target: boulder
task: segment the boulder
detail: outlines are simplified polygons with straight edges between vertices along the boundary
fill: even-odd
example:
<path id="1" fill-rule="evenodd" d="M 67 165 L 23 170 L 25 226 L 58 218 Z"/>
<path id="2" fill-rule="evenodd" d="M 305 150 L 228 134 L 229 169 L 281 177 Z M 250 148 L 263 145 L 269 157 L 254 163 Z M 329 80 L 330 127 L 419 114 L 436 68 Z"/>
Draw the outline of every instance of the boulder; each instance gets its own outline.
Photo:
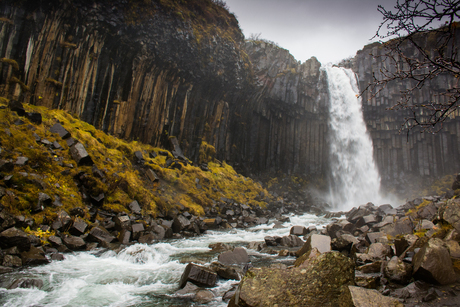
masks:
<path id="1" fill-rule="evenodd" d="M 92 228 L 88 235 L 88 240 L 93 242 L 97 242 L 100 244 L 104 244 L 111 243 L 114 239 L 115 241 L 115 237 L 113 236 L 108 232 L 104 229 L 100 227 L 96 227 Z"/>
<path id="2" fill-rule="evenodd" d="M 48 236 L 48 241 L 51 245 L 52 246 L 57 247 L 62 245 L 63 243 L 61 239 L 62 238 L 60 238 L 56 236 L 50 236 L 49 238 Z"/>
<path id="3" fill-rule="evenodd" d="M 208 247 L 214 252 L 218 252 L 227 251 L 231 250 L 232 248 L 229 244 L 223 243 L 217 242 L 219 243 L 214 243 L 209 245 Z"/>
<path id="4" fill-rule="evenodd" d="M 413 259 L 413 263 L 414 277 L 424 280 L 431 283 L 436 283 L 444 285 L 452 283 L 456 281 L 457 277 L 454 271 L 448 250 L 444 247 L 444 243 L 442 240 L 435 238 L 431 238 L 415 255 Z"/>
<path id="5" fill-rule="evenodd" d="M 209 303 L 214 299 L 214 295 L 211 291 L 202 289 L 197 291 L 193 299 L 193 301 L 199 304 L 205 304 Z"/>
<path id="6" fill-rule="evenodd" d="M 397 299 L 390 297 L 384 296 L 376 290 L 372 289 L 367 289 L 360 287 L 352 286 L 348 286 L 352 299 L 353 304 L 350 306 L 359 307 L 382 307 L 380 306 L 404 307 L 404 304 L 400 303 Z"/>
<path id="7" fill-rule="evenodd" d="M 123 229 L 129 229 L 130 227 L 130 220 L 129 216 L 125 215 L 121 215 L 121 216 L 114 217 L 113 219 L 115 223 L 115 228 L 119 231 L 121 231 Z"/>
<path id="8" fill-rule="evenodd" d="M 158 182 L 160 179 L 158 175 L 151 169 L 147 169 L 146 172 L 146 174 L 149 179 L 152 183 Z"/>
<path id="9" fill-rule="evenodd" d="M 292 235 L 282 237 L 280 242 L 279 244 L 280 246 L 291 247 L 298 247 L 302 246 L 305 242 L 296 235 L 294 235 L 290 234 Z"/>
<path id="10" fill-rule="evenodd" d="M 2 249 L 6 249 L 15 246 L 20 250 L 18 251 L 27 251 L 30 249 L 31 245 L 30 241 L 27 234 L 25 232 L 14 227 L 12 227 L 0 233 L 0 246 Z"/>
<path id="11" fill-rule="evenodd" d="M 388 235 L 395 237 L 398 235 L 402 235 L 410 233 L 414 232 L 413 231 L 414 226 L 410 218 L 411 217 L 405 217 L 398 220 L 394 223 L 383 227 L 381 229 L 382 232 Z"/>
<path id="12" fill-rule="evenodd" d="M 189 226 L 191 225 L 190 221 L 185 217 L 183 215 L 179 215 L 174 218 L 172 226 L 172 229 L 174 233 L 178 233 L 183 230 L 184 230 Z"/>
<path id="13" fill-rule="evenodd" d="M 245 264 L 249 262 L 249 258 L 245 248 L 241 247 L 237 247 L 232 251 L 227 251 L 223 253 L 218 256 L 218 261 L 222 263 L 223 264 L 229 265 L 236 264 Z"/>
<path id="14" fill-rule="evenodd" d="M 144 227 L 142 223 L 137 223 L 132 225 L 132 236 L 134 240 L 136 240 L 141 236 L 143 231 L 144 231 Z"/>
<path id="15" fill-rule="evenodd" d="M 265 243 L 266 242 L 260 242 L 252 241 L 254 242 L 250 242 L 247 247 L 248 249 L 257 250 L 255 251 L 260 251 L 267 246 Z"/>
<path id="16" fill-rule="evenodd" d="M 21 253 L 21 257 L 23 265 L 35 265 L 46 264 L 50 261 L 46 258 L 42 250 L 39 249 L 33 246 L 28 250 L 30 251 L 25 251 Z"/>
<path id="17" fill-rule="evenodd" d="M 308 232 L 306 227 L 304 226 L 292 226 L 290 230 L 290 233 L 291 235 L 302 236 L 306 235 Z"/>
<path id="18" fill-rule="evenodd" d="M 121 244 L 125 244 L 125 245 L 129 243 L 131 238 L 131 233 L 130 231 L 126 229 L 122 229 L 119 233 L 118 235 L 118 239 Z M 146 242 L 141 242 L 144 243 L 148 243 Z"/>
<path id="19" fill-rule="evenodd" d="M 221 263 L 217 262 L 212 262 L 214 263 L 211 263 L 210 269 L 215 272 L 219 275 L 219 277 L 226 279 L 240 280 L 239 274 L 235 268 L 228 265 L 225 265 Z"/>
<path id="20" fill-rule="evenodd" d="M 83 250 L 86 248 L 86 244 L 84 240 L 82 238 L 74 236 L 63 236 L 62 240 L 65 245 L 69 249 L 74 251 Z"/>
<path id="21" fill-rule="evenodd" d="M 235 306 L 353 306 L 348 286 L 354 284 L 354 265 L 352 260 L 344 256 L 338 252 L 328 252 L 320 255 L 311 261 L 309 266 L 294 268 L 288 270 L 264 267 L 250 269 L 241 282 L 234 297 Z"/>
<path id="22" fill-rule="evenodd" d="M 5 255 L 3 259 L 2 266 L 7 267 L 18 267 L 22 266 L 22 262 L 21 258 L 18 257 L 13 255 Z"/>
<path id="23" fill-rule="evenodd" d="M 384 259 L 387 257 L 391 257 L 392 255 L 392 250 L 390 246 L 386 244 L 380 243 L 372 243 L 369 247 L 368 253 L 367 254 L 374 259 Z"/>
<path id="24" fill-rule="evenodd" d="M 134 214 L 140 215 L 141 213 L 141 209 L 139 203 L 136 201 L 132 201 L 134 202 L 131 202 L 128 206 L 131 212 Z"/>
<path id="25" fill-rule="evenodd" d="M 265 236 L 264 239 L 266 245 L 269 246 L 276 246 L 279 244 L 276 242 L 276 238 L 272 236 Z"/>
<path id="26" fill-rule="evenodd" d="M 458 242 L 453 240 L 447 240 L 446 242 L 446 246 L 448 250 L 451 257 L 453 258 L 460 259 L 460 246 Z"/>
<path id="27" fill-rule="evenodd" d="M 80 142 L 77 143 L 70 147 L 70 153 L 72 157 L 76 162 L 78 166 L 92 166 L 94 163 L 85 148 Z"/>
<path id="28" fill-rule="evenodd" d="M 55 220 L 53 222 L 51 226 L 51 227 L 53 230 L 57 230 L 66 231 L 69 227 L 70 224 L 72 220 L 70 216 L 64 210 L 60 210 L 62 211 L 59 211 L 57 216 Z"/>
<path id="29" fill-rule="evenodd" d="M 179 287 L 180 289 L 184 288 L 187 282 L 190 282 L 201 287 L 214 287 L 216 283 L 217 279 L 217 274 L 206 268 L 202 266 L 193 263 L 189 263 L 186 267 L 183 273 L 179 282 Z"/>
<path id="30" fill-rule="evenodd" d="M 59 123 L 55 123 L 49 130 L 50 132 L 59 134 L 59 135 L 62 139 L 66 139 L 70 137 L 71 136 L 70 132 L 69 132 Z"/>
<path id="31" fill-rule="evenodd" d="M 145 162 L 143 155 L 144 154 L 140 151 L 135 151 L 134 154 L 135 163 L 138 164 L 144 164 Z"/>
<path id="32" fill-rule="evenodd" d="M 73 235 L 78 236 L 84 234 L 88 226 L 88 224 L 82 219 L 78 217 L 76 217 L 72 225 L 69 230 L 69 233 Z"/>
<path id="33" fill-rule="evenodd" d="M 412 277 L 412 267 L 410 264 L 406 263 L 401 260 L 395 255 L 386 265 L 384 269 L 384 274 L 389 280 L 397 283 L 406 284 L 409 282 Z"/>
<path id="34" fill-rule="evenodd" d="M 320 253 L 322 253 L 327 252 L 331 250 L 331 237 L 323 235 L 314 234 L 309 237 L 302 247 L 302 248 L 297 251 L 296 255 L 298 258 L 307 253 L 313 248 L 317 248 Z"/>
<path id="35" fill-rule="evenodd" d="M 9 107 L 11 111 L 16 112 L 18 116 L 25 116 L 26 113 L 22 103 L 16 100 L 10 100 L 8 104 L 8 108 Z"/>

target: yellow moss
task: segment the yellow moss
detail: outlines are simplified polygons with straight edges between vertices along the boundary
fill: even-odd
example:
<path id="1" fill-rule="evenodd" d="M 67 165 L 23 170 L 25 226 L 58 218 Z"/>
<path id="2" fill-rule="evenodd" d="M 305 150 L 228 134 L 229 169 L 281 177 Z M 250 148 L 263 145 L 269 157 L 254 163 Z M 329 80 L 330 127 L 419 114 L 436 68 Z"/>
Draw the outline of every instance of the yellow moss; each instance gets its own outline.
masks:
<path id="1" fill-rule="evenodd" d="M 211 162 L 214 160 L 216 152 L 215 147 L 203 141 L 201 144 L 199 152 L 199 163 L 204 163 Z"/>
<path id="2" fill-rule="evenodd" d="M 10 100 L 4 97 L 0 97 L 0 104 L 7 105 L 8 105 L 9 101 Z"/>
<path id="3" fill-rule="evenodd" d="M 17 62 L 15 60 L 6 58 L 1 58 L 3 59 L 0 59 L 1 62 L 9 64 L 13 67 L 13 69 L 17 71 L 18 69 L 19 71 L 19 66 Z"/>

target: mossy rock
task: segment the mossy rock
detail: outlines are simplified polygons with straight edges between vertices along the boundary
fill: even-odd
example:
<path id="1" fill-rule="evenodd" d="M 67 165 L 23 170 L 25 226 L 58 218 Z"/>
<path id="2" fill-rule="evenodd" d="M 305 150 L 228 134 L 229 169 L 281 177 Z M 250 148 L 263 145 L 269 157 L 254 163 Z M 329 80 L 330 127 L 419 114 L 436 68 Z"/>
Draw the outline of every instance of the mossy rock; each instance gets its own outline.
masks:
<path id="1" fill-rule="evenodd" d="M 251 269 L 246 275 L 240 285 L 235 296 L 236 306 L 349 306 L 353 306 L 348 286 L 354 284 L 354 262 L 340 253 L 335 251 L 324 253 L 313 259 L 308 267 L 303 268 L 279 269 L 266 267 Z"/>

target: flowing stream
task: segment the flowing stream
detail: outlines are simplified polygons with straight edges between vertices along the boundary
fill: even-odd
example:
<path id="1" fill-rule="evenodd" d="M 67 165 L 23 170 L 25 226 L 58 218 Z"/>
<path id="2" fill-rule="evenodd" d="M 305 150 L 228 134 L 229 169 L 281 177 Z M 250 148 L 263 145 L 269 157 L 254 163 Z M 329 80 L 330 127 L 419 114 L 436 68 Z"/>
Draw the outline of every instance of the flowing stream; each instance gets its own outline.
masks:
<path id="1" fill-rule="evenodd" d="M 372 202 L 378 205 L 383 201 L 380 192 L 380 176 L 373 159 L 373 145 L 363 118 L 362 105 L 356 78 L 352 70 L 339 67 L 326 66 L 326 70 L 328 82 L 328 89 L 330 97 L 329 111 L 330 115 L 329 119 L 330 137 L 329 135 L 331 158 L 330 164 L 332 179 L 330 200 L 335 208 L 342 210 L 348 210 L 353 207 Z"/>
<path id="2" fill-rule="evenodd" d="M 53 261 L 46 265 L 32 267 L 1 275 L 0 288 L 0 306 L 7 306 L 109 306 L 202 306 L 191 301 L 190 295 L 177 295 L 178 283 L 185 266 L 189 262 L 208 264 L 217 260 L 218 253 L 211 252 L 209 244 L 221 242 L 243 247 L 252 241 L 263 241 L 265 236 L 284 236 L 289 234 L 292 225 L 316 225 L 318 229 L 324 227 L 330 220 L 308 214 L 298 216 L 290 215 L 290 221 L 283 224 L 286 228 L 273 229 L 274 224 L 262 225 L 244 230 L 240 229 L 229 231 L 208 231 L 200 237 L 172 240 L 150 245 L 136 244 L 129 246 L 117 254 L 115 252 L 101 249 L 90 252 L 80 252 L 65 254 L 65 261 Z M 223 294 L 238 283 L 234 280 L 221 280 L 211 291 L 217 296 L 214 301 L 203 306 L 228 306 L 221 298 Z M 293 258 L 280 257 L 248 250 L 249 257 L 254 266 L 263 266 L 273 262 L 290 260 L 292 263 Z M 6 289 L 16 278 L 39 278 L 45 283 L 42 289 Z"/>

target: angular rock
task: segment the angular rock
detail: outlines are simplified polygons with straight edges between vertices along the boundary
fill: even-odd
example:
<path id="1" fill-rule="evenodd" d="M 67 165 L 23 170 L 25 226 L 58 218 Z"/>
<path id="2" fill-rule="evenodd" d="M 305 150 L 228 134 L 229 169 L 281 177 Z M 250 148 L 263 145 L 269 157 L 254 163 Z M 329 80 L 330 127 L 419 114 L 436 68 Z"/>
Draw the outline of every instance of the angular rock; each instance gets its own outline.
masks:
<path id="1" fill-rule="evenodd" d="M 134 240 L 136 240 L 141 236 L 143 231 L 145 230 L 143 224 L 141 223 L 137 223 L 132 225 L 132 235 Z"/>
<path id="2" fill-rule="evenodd" d="M 352 260 L 344 256 L 338 252 L 328 252 L 320 255 L 311 261 L 309 266 L 300 268 L 293 268 L 289 270 L 263 267 L 250 269 L 241 282 L 234 297 L 235 302 L 235 306 L 352 306 L 351 298 L 348 286 L 354 284 L 354 265 Z"/>
<path id="3" fill-rule="evenodd" d="M 29 159 L 28 158 L 23 156 L 19 156 L 14 164 L 19 166 L 23 166 L 26 165 Z"/>
<path id="4" fill-rule="evenodd" d="M 272 236 L 265 236 L 264 239 L 266 245 L 269 246 L 276 246 L 279 244 L 276 242 L 276 238 Z"/>
<path id="5" fill-rule="evenodd" d="M 76 217 L 72 225 L 69 230 L 69 233 L 75 236 L 78 236 L 84 234 L 88 226 L 88 224 L 82 219 L 78 217 Z"/>
<path id="6" fill-rule="evenodd" d="M 51 226 L 52 229 L 57 230 L 62 230 L 66 231 L 69 227 L 72 220 L 70 216 L 64 210 L 60 210 L 62 211 L 59 211 L 57 218 L 54 220 Z"/>
<path id="7" fill-rule="evenodd" d="M 228 265 L 225 265 L 221 263 L 217 262 L 213 262 L 210 267 L 211 270 L 215 272 L 219 275 L 219 277 L 226 279 L 240 280 L 239 274 L 235 268 Z"/>
<path id="8" fill-rule="evenodd" d="M 25 232 L 14 227 L 12 227 L 0 233 L 0 246 L 2 249 L 6 249 L 12 247 L 17 246 L 18 250 L 21 251 L 27 251 L 30 249 L 31 245 L 30 241 L 27 234 Z"/>
<path id="9" fill-rule="evenodd" d="M 55 123 L 49 130 L 50 132 L 59 134 L 59 136 L 63 139 L 65 139 L 70 138 L 71 134 L 59 123 Z"/>
<path id="10" fill-rule="evenodd" d="M 30 120 L 29 121 L 35 124 L 40 125 L 42 122 L 42 117 L 41 113 L 33 112 L 28 112 L 30 113 L 26 113 L 26 117 Z"/>
<path id="11" fill-rule="evenodd" d="M 369 246 L 368 255 L 370 256 L 374 259 L 384 259 L 387 257 L 391 257 L 392 255 L 392 250 L 390 246 L 386 244 L 380 243 L 373 243 Z"/>
<path id="12" fill-rule="evenodd" d="M 218 261 L 225 265 L 240 264 L 245 264 L 249 262 L 249 258 L 246 249 L 242 247 L 237 247 L 232 251 L 227 251 L 223 253 L 218 256 Z"/>
<path id="13" fill-rule="evenodd" d="M 327 252 L 331 250 L 331 237 L 323 235 L 312 234 L 307 240 L 304 244 L 301 249 L 300 249 L 295 253 L 298 258 L 307 253 L 313 248 L 317 248 L 320 253 L 322 253 Z"/>
<path id="14" fill-rule="evenodd" d="M 14 100 L 10 100 L 8 104 L 8 108 L 9 107 L 11 111 L 16 112 L 18 116 L 25 116 L 26 113 L 22 103 L 18 101 Z"/>
<path id="15" fill-rule="evenodd" d="M 136 201 L 132 201 L 134 202 L 131 202 L 128 206 L 131 212 L 134 214 L 140 215 L 141 213 L 141 209 L 139 203 Z"/>
<path id="16" fill-rule="evenodd" d="M 5 255 L 3 259 L 2 266 L 5 267 L 18 267 L 22 266 L 22 262 L 21 258 L 18 257 L 13 255 Z"/>
<path id="17" fill-rule="evenodd" d="M 435 238 L 431 238 L 415 255 L 413 259 L 413 268 L 415 277 L 432 283 L 438 283 L 444 285 L 452 283 L 456 281 L 457 277 L 454 271 L 448 250 L 445 248 L 442 240 Z"/>
<path id="18" fill-rule="evenodd" d="M 121 216 L 114 217 L 115 227 L 118 231 L 121 231 L 122 229 L 126 229 L 130 228 L 130 220 L 129 216 L 125 215 L 121 215 Z"/>
<path id="19" fill-rule="evenodd" d="M 198 290 L 193 299 L 193 301 L 198 303 L 201 304 L 205 304 L 209 303 L 214 299 L 214 295 L 211 291 L 201 289 L 203 290 Z"/>
<path id="20" fill-rule="evenodd" d="M 291 235 L 287 236 L 283 236 L 279 244 L 280 246 L 293 247 L 299 247 L 304 245 L 302 244 L 306 243 L 302 240 L 296 235 Z"/>
<path id="21" fill-rule="evenodd" d="M 412 267 L 410 264 L 406 263 L 401 260 L 395 255 L 387 264 L 384 269 L 384 273 L 387 278 L 391 281 L 398 283 L 405 284 L 409 282 L 412 277 Z"/>
<path id="22" fill-rule="evenodd" d="M 217 274 L 206 268 L 202 266 L 197 265 L 193 263 L 189 263 L 186 267 L 183 273 L 179 282 L 179 287 L 180 289 L 184 288 L 187 282 L 190 282 L 201 287 L 214 287 L 216 283 L 217 279 Z"/>
<path id="23" fill-rule="evenodd" d="M 146 174 L 149 179 L 152 183 L 158 182 L 160 179 L 158 175 L 151 169 L 148 169 L 146 172 Z"/>
<path id="24" fill-rule="evenodd" d="M 94 163 L 85 148 L 82 144 L 78 142 L 74 145 L 70 147 L 70 153 L 72 157 L 76 162 L 78 166 L 92 166 Z"/>
<path id="25" fill-rule="evenodd" d="M 135 163 L 138 164 L 144 164 L 145 162 L 143 155 L 144 154 L 140 151 L 135 151 L 134 154 Z"/>
<path id="26" fill-rule="evenodd" d="M 30 251 L 25 251 L 21 253 L 21 257 L 23 265 L 38 265 L 45 264 L 49 263 L 48 259 L 44 255 L 43 251 L 33 246 L 28 250 Z"/>
<path id="27" fill-rule="evenodd" d="M 86 247 L 86 243 L 82 238 L 73 236 L 64 236 L 62 239 L 62 240 L 66 247 L 73 251 L 84 250 Z"/>
<path id="28" fill-rule="evenodd" d="M 48 237 L 48 242 L 50 242 L 52 246 L 57 247 L 61 246 L 63 243 L 61 239 L 62 238 L 60 238 L 56 236 L 52 236 Z"/>
<path id="29" fill-rule="evenodd" d="M 398 235 L 412 233 L 413 231 L 414 226 L 410 218 L 409 217 L 405 217 L 398 220 L 393 224 L 387 225 L 381 228 L 382 232 L 391 236 L 395 237 Z"/>
<path id="30" fill-rule="evenodd" d="M 352 286 L 348 286 L 349 290 L 351 294 L 353 304 L 351 306 L 358 307 L 382 307 L 380 306 L 404 307 L 404 305 L 394 298 L 381 295 L 377 290 L 371 289 L 365 289 L 360 287 Z"/>
<path id="31" fill-rule="evenodd" d="M 173 232 L 178 233 L 186 228 L 191 224 L 189 220 L 183 216 L 181 215 L 179 215 L 175 217 L 172 225 Z"/>
<path id="32" fill-rule="evenodd" d="M 130 231 L 126 229 L 122 229 L 119 233 L 118 235 L 118 239 L 120 243 L 125 244 L 125 245 L 129 243 L 131 238 L 131 233 Z M 139 242 L 142 243 L 147 243 L 147 241 L 143 242 Z"/>
<path id="33" fill-rule="evenodd" d="M 308 232 L 305 226 L 292 226 L 290 232 L 291 235 L 302 236 L 304 236 Z"/>
<path id="34" fill-rule="evenodd" d="M 93 242 L 97 242 L 100 244 L 104 244 L 111 243 L 114 239 L 115 241 L 115 237 L 113 236 L 104 229 L 100 227 L 95 227 L 93 228 L 92 228 L 88 235 L 88 240 Z"/>

